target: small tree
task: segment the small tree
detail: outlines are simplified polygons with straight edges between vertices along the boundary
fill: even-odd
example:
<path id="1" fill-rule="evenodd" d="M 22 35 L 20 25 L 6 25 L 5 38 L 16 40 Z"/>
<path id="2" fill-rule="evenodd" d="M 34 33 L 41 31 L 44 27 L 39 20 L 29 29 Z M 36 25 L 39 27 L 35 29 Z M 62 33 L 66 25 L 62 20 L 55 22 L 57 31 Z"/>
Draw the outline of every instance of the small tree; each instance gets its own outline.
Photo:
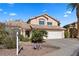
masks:
<path id="1" fill-rule="evenodd" d="M 5 31 L 9 33 L 8 34 L 5 38 L 4 40 L 3 38 L 3 44 L 5 48 L 11 49 L 16 48 L 16 31 L 14 29 L 6 28 Z"/>
<path id="2" fill-rule="evenodd" d="M 16 48 L 16 36 L 15 31 L 7 27 L 6 26 L 5 24 L 1 23 L 0 26 L 0 44 L 4 46 L 4 47 L 9 49 L 14 48 Z"/>
<path id="3" fill-rule="evenodd" d="M 34 43 L 34 47 L 35 49 L 40 48 L 40 44 L 38 44 L 44 42 L 44 37 L 47 37 L 47 31 L 43 30 L 34 30 L 32 31 L 31 42 Z"/>
<path id="4" fill-rule="evenodd" d="M 5 29 L 5 24 L 4 23 L 0 23 L 0 44 L 3 44 L 3 40 L 5 39 L 8 34 L 7 30 L 6 32 Z"/>
<path id="5" fill-rule="evenodd" d="M 7 36 L 4 40 L 3 44 L 4 42 L 4 47 L 8 49 L 12 49 L 16 48 L 16 40 L 9 36 Z"/>

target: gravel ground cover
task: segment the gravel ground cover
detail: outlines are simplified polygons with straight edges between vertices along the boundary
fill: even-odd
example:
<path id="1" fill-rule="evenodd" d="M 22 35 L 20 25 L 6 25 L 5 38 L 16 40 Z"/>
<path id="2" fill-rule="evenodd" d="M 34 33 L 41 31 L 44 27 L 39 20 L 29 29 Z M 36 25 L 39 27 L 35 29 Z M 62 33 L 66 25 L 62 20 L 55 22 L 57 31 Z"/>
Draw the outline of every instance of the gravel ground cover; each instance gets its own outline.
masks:
<path id="1" fill-rule="evenodd" d="M 21 53 L 20 51 L 19 56 L 43 56 L 45 54 L 55 51 L 59 49 L 58 47 L 52 46 L 46 43 L 44 43 L 42 44 L 42 48 L 38 50 L 34 50 L 32 46 L 33 44 L 29 42 L 21 42 L 23 49 L 22 51 L 21 49 Z"/>
<path id="2" fill-rule="evenodd" d="M 0 56 L 16 56 L 16 49 L 0 49 Z"/>

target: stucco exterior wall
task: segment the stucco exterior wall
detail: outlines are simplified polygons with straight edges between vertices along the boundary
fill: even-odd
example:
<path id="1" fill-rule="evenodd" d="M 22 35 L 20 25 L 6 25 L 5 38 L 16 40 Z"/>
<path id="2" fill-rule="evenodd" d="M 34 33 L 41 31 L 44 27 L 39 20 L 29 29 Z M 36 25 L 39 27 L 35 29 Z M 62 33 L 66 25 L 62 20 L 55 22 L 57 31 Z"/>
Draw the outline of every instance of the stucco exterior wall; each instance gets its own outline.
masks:
<path id="1" fill-rule="evenodd" d="M 27 35 L 25 33 L 26 30 L 24 29 L 20 29 L 20 34 L 24 36 L 25 38 Z"/>
<path id="2" fill-rule="evenodd" d="M 47 25 L 47 22 L 52 22 L 52 26 L 58 26 L 58 22 L 48 17 L 46 18 L 45 17 L 39 17 L 30 21 L 30 24 L 35 24 L 35 25 L 39 25 L 39 21 L 40 19 L 44 19 L 45 22 L 45 25 Z M 48 19 L 47 19 L 48 18 Z"/>
<path id="3" fill-rule="evenodd" d="M 77 24 L 76 22 L 75 27 L 77 30 Z"/>

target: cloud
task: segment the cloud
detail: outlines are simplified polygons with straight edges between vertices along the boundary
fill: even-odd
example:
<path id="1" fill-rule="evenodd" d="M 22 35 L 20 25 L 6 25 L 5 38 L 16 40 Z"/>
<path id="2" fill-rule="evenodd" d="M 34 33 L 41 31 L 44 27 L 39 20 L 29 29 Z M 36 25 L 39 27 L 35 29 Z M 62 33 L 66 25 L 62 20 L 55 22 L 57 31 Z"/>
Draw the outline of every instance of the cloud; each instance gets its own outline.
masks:
<path id="1" fill-rule="evenodd" d="M 71 14 L 71 11 L 66 11 L 67 14 Z"/>
<path id="2" fill-rule="evenodd" d="M 68 12 L 67 10 L 64 14 L 64 17 L 68 17 L 71 13 L 72 12 L 68 10 Z"/>
<path id="3" fill-rule="evenodd" d="M 16 16 L 16 13 L 10 13 L 9 16 Z"/>
<path id="4" fill-rule="evenodd" d="M 45 9 L 41 12 L 46 12 L 48 10 Z"/>
<path id="5" fill-rule="evenodd" d="M 66 15 L 65 13 L 64 17 L 68 17 L 67 13 Z"/>
<path id="6" fill-rule="evenodd" d="M 3 9 L 0 9 L 0 11 L 3 11 Z"/>
<path id="7" fill-rule="evenodd" d="M 5 14 L 7 14 L 7 12 L 2 12 Z"/>

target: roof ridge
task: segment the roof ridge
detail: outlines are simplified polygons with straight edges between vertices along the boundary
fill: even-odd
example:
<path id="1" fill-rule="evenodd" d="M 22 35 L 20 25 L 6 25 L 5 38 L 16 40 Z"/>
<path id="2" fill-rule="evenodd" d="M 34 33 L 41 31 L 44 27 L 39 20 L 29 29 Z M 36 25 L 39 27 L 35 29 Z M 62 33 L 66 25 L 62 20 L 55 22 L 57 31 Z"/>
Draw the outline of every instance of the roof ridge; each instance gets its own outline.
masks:
<path id="1" fill-rule="evenodd" d="M 33 19 L 43 16 L 46 18 L 45 15 L 51 18 L 59 23 L 61 23 L 59 21 L 54 18 L 50 16 L 46 13 L 41 15 L 40 15 L 32 18 L 27 21 L 27 23 Z"/>

